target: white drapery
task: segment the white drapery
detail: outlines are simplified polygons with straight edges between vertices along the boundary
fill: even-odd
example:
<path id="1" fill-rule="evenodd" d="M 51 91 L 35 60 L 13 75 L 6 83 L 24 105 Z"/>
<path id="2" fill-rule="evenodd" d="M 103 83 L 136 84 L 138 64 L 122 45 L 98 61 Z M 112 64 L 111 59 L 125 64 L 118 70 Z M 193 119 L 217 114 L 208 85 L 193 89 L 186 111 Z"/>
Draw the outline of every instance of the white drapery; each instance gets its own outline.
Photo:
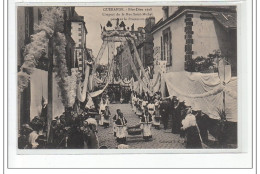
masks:
<path id="1" fill-rule="evenodd" d="M 42 103 L 42 97 L 44 97 L 48 102 L 48 73 L 49 72 L 38 69 L 35 68 L 33 73 L 31 74 L 30 81 L 31 98 L 29 99 L 31 103 L 30 106 L 30 120 L 32 120 L 35 116 L 39 116 L 41 113 L 42 106 L 41 101 Z M 57 83 L 55 79 L 55 75 L 53 73 L 53 99 L 52 97 L 53 103 L 53 118 L 57 117 L 55 116 L 60 116 L 64 111 L 64 106 L 63 106 L 61 97 L 59 92 Z"/>
<path id="2" fill-rule="evenodd" d="M 237 122 L 237 98 L 236 100 L 237 92 L 237 78 L 232 78 L 229 83 L 224 86 L 220 80 L 219 75 L 216 73 L 205 74 L 201 73 L 192 73 L 183 71 L 185 72 L 172 72 L 163 74 L 163 77 L 167 85 L 168 91 L 171 96 L 177 96 L 181 101 L 185 101 L 186 105 L 191 106 L 195 108 L 201 109 L 204 113 L 208 114 L 211 118 L 219 119 L 218 110 L 224 109 L 223 100 L 223 92 L 227 93 L 225 99 L 226 104 L 225 108 L 227 113 L 227 117 L 228 121 L 232 121 Z"/>

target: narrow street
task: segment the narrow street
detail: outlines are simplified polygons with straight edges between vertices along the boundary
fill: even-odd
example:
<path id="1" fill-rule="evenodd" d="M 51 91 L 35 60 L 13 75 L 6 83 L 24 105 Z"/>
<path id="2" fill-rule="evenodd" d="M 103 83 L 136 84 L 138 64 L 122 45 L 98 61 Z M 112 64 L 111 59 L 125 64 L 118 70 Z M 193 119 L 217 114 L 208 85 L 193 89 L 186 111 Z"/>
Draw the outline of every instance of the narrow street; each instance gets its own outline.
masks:
<path id="1" fill-rule="evenodd" d="M 177 134 L 173 134 L 171 133 L 171 129 L 164 130 L 162 124 L 160 130 L 154 129 L 152 126 L 152 137 L 153 135 L 152 141 L 146 142 L 143 139 L 142 135 L 127 135 L 127 146 L 128 144 L 130 149 L 161 149 L 159 148 L 166 149 L 176 149 L 185 148 L 184 143 L 184 139 L 182 138 Z M 138 124 L 139 120 L 139 119 L 134 113 L 131 108 L 131 104 L 110 104 L 109 107 L 110 107 L 111 115 L 111 123 L 109 128 L 104 129 L 104 128 L 99 126 L 98 129 L 98 135 L 100 146 L 107 146 L 109 149 L 117 147 L 117 143 L 115 138 L 113 135 L 112 122 L 112 118 L 115 114 L 116 113 L 116 109 L 121 109 L 124 115 L 128 122 L 127 124 L 128 126 L 132 126 Z"/>

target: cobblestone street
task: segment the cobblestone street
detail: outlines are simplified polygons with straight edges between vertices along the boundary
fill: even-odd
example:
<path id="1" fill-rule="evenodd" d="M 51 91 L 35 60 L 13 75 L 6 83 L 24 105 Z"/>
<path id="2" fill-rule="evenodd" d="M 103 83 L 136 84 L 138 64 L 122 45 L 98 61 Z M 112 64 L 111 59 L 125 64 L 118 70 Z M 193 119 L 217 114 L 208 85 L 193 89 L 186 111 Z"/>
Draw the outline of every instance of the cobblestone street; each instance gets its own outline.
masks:
<path id="1" fill-rule="evenodd" d="M 180 138 L 179 134 L 173 134 L 171 133 L 171 129 L 164 130 L 162 124 L 160 130 L 154 129 L 152 126 L 152 137 L 153 135 L 152 141 L 146 142 L 143 139 L 142 135 L 127 135 L 127 145 L 129 145 L 129 148 L 134 149 L 160 149 L 158 148 L 165 149 L 176 149 L 185 148 L 184 143 L 184 139 Z M 110 124 L 109 128 L 104 129 L 104 127 L 99 126 L 98 129 L 98 135 L 100 146 L 106 146 L 111 149 L 112 148 L 116 148 L 117 146 L 116 138 L 113 135 L 112 122 L 112 118 L 115 114 L 116 113 L 116 109 L 121 109 L 124 115 L 128 122 L 126 125 L 131 126 L 135 125 L 139 123 L 139 119 L 132 110 L 130 104 L 111 104 L 109 105 L 111 113 Z"/>

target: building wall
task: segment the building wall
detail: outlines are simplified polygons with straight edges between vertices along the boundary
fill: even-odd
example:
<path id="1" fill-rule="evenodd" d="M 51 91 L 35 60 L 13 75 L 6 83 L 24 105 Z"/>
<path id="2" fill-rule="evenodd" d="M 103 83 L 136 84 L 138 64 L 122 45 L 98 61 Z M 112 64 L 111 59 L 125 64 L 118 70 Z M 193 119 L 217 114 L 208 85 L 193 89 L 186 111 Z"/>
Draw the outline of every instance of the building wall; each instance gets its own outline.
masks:
<path id="1" fill-rule="evenodd" d="M 17 37 L 17 71 L 21 70 L 20 69 L 20 67 L 24 62 L 24 60 L 23 53 L 25 45 L 29 43 L 30 41 L 30 37 L 34 32 L 34 26 L 35 24 L 39 24 L 39 20 L 41 8 L 37 7 L 25 7 L 19 6 L 21 7 L 17 7 Z M 28 123 L 30 120 L 30 101 L 31 93 L 30 84 L 22 93 L 18 93 L 18 127 L 19 129 L 21 124 Z"/>
<path id="2" fill-rule="evenodd" d="M 25 36 L 25 7 L 18 7 L 17 10 L 17 65 L 20 66 L 22 65 L 22 47 L 24 46 Z"/>
<path id="3" fill-rule="evenodd" d="M 207 57 L 208 54 L 213 53 L 213 50 L 215 50 L 219 49 L 219 42 L 217 38 L 216 28 L 215 27 L 214 23 L 215 19 L 211 18 L 211 19 L 200 19 L 201 13 L 192 13 L 193 15 L 192 22 L 193 20 L 193 26 L 192 28 L 194 32 L 193 36 L 192 36 L 194 41 L 192 47 L 192 49 L 194 53 L 192 57 L 193 58 L 197 58 L 195 57 L 200 56 Z M 223 32 L 222 36 L 224 34 Z"/>
<path id="4" fill-rule="evenodd" d="M 83 47 L 82 46 L 82 41 L 80 41 L 82 38 L 82 33 L 83 35 L 82 30 L 82 22 L 73 22 L 71 23 L 72 29 L 71 36 L 75 42 L 75 47 Z M 81 46 L 80 45 L 81 43 Z"/>
<path id="5" fill-rule="evenodd" d="M 73 22 L 71 23 L 72 29 L 71 36 L 75 42 L 75 59 L 77 58 L 79 70 L 82 73 L 84 73 L 84 64 L 86 57 L 85 49 L 86 43 L 86 34 L 83 24 L 84 26 L 83 22 Z M 76 61 L 77 60 L 73 61 L 76 62 Z"/>
<path id="6" fill-rule="evenodd" d="M 206 57 L 215 50 L 221 50 L 222 55 L 224 55 L 231 64 L 232 72 L 232 76 L 236 76 L 237 74 L 237 43 L 236 30 L 227 30 L 218 22 L 213 18 L 205 19 L 201 19 L 201 13 L 193 13 L 193 26 L 192 28 L 194 32 L 193 37 L 192 51 L 194 52 L 192 58 L 195 58 L 199 56 L 203 56 Z"/>
<path id="7" fill-rule="evenodd" d="M 154 40 L 153 53 L 154 51 L 154 64 L 156 67 L 156 61 L 161 60 L 161 39 L 163 30 L 167 29 L 169 26 L 172 33 L 172 41 L 171 39 L 172 47 L 172 65 L 167 67 L 167 72 L 182 71 L 184 70 L 185 49 L 185 41 L 186 43 L 185 36 L 185 30 L 184 32 L 185 24 L 185 16 L 181 16 L 174 21 L 169 24 L 158 30 L 153 34 Z M 155 75 L 157 70 L 155 67 Z"/>

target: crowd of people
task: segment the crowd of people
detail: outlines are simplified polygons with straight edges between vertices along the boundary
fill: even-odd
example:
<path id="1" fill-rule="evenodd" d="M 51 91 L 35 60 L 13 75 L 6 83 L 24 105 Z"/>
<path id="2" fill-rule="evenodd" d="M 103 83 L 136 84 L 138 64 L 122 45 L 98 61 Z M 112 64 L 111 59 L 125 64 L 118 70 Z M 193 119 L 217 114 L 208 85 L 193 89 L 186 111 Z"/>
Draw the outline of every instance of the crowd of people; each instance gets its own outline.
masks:
<path id="1" fill-rule="evenodd" d="M 186 148 L 202 148 L 203 144 L 208 142 L 208 123 L 209 117 L 198 108 L 193 108 L 190 106 L 186 106 L 184 101 L 180 102 L 176 96 L 166 97 L 168 98 L 162 98 L 160 93 L 158 92 L 151 96 L 147 93 L 142 93 L 141 95 L 135 92 L 132 92 L 131 101 L 132 109 L 135 113 L 140 119 L 140 123 L 143 130 L 143 137 L 147 142 L 152 136 L 151 131 L 151 127 L 154 127 L 156 129 L 160 129 L 162 126 L 166 131 L 170 123 L 171 132 L 174 134 L 178 134 L 186 140 Z"/>
<path id="2" fill-rule="evenodd" d="M 101 94 L 98 98 L 92 99 L 90 96 L 87 101 L 83 103 L 76 101 L 73 108 L 67 108 L 64 113 L 51 121 L 50 126 L 47 125 L 47 112 L 46 107 L 43 106 L 41 116 L 35 116 L 30 123 L 22 125 L 19 134 L 18 144 L 20 149 L 29 148 L 35 149 L 44 148 L 58 148 L 81 149 L 85 148 L 90 149 L 95 149 L 99 148 L 98 131 L 98 127 L 102 127 L 106 129 L 112 126 L 115 139 L 119 145 L 127 145 L 127 135 L 133 133 L 133 132 L 143 136 L 144 141 L 153 141 L 151 128 L 159 130 L 162 128 L 166 130 L 170 128 L 173 134 L 180 134 L 180 136 L 186 139 L 186 144 L 187 148 L 202 148 L 202 144 L 208 142 L 208 126 L 207 122 L 208 116 L 200 111 L 201 110 L 185 105 L 185 102 L 180 102 L 177 97 L 172 97 L 162 98 L 160 93 L 158 92 L 151 96 L 147 93 L 139 94 L 133 91 L 130 93 L 129 102 L 133 111 L 140 121 L 137 125 L 127 125 L 127 120 L 121 110 L 117 108 L 115 115 L 112 116 L 109 107 L 111 100 L 108 94 L 106 93 Z"/>

